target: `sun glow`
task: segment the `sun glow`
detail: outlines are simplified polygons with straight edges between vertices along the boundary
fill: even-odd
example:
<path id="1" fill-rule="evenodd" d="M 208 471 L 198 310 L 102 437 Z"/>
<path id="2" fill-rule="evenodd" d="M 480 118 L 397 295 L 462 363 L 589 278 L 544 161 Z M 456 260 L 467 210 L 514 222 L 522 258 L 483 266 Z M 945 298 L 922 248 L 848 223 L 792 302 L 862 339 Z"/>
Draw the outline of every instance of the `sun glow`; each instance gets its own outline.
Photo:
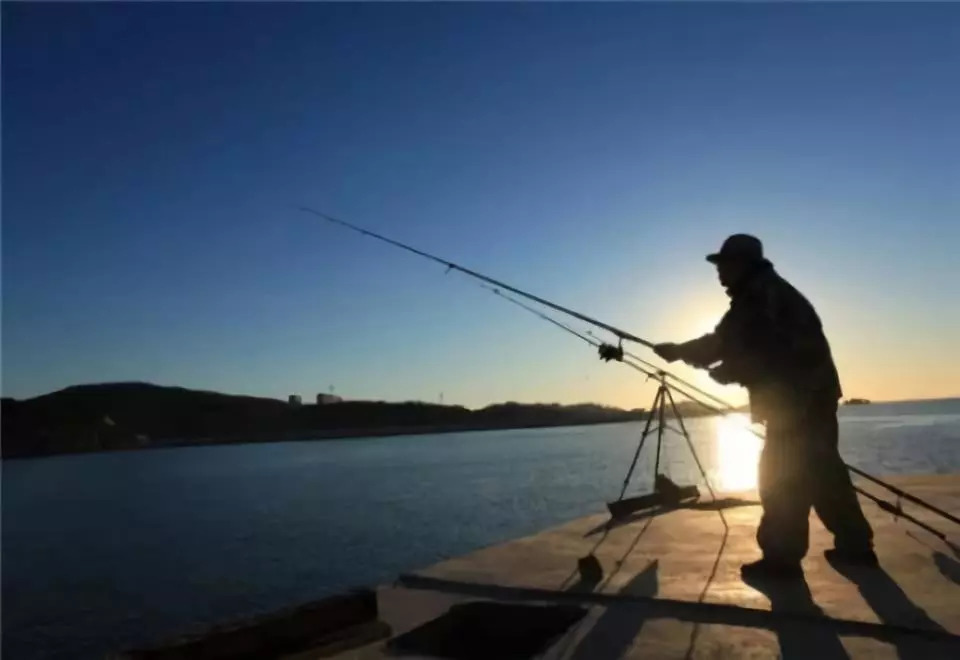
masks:
<path id="1" fill-rule="evenodd" d="M 757 468 L 762 441 L 749 430 L 749 419 L 747 415 L 736 413 L 716 418 L 716 444 L 718 475 L 721 490 L 731 491 L 751 489 L 757 487 Z"/>

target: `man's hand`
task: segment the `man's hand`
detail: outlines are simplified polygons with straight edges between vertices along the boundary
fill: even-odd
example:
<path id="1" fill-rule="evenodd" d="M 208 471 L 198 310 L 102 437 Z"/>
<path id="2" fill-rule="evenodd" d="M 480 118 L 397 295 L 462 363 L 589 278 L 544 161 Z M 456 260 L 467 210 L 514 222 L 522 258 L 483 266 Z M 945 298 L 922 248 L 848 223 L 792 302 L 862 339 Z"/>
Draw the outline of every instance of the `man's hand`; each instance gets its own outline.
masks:
<path id="1" fill-rule="evenodd" d="M 736 383 L 739 382 L 730 373 L 729 368 L 725 368 L 725 364 L 721 364 L 708 372 L 712 379 L 718 383 L 724 385 Z"/>
<path id="2" fill-rule="evenodd" d="M 654 352 L 660 357 L 666 361 L 671 363 L 679 359 L 680 359 L 680 350 L 678 345 L 674 343 L 660 343 L 653 347 Z"/>

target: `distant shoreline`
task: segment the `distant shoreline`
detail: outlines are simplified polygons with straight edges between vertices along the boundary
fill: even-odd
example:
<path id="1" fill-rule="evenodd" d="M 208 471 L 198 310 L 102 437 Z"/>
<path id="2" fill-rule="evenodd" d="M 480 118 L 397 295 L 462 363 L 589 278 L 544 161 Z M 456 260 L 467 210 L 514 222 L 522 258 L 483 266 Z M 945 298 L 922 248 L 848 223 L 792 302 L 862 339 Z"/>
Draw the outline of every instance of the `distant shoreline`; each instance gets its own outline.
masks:
<path id="1" fill-rule="evenodd" d="M 202 447 L 300 442 L 321 442 L 335 440 L 373 440 L 383 438 L 406 436 L 439 435 L 501 431 L 583 427 L 635 423 L 643 420 L 639 419 L 582 421 L 578 422 L 517 424 L 501 426 L 491 425 L 464 425 L 460 426 L 430 425 L 398 427 L 306 431 L 283 433 L 272 432 L 250 436 L 241 436 L 177 439 L 157 441 L 141 446 L 71 450 L 55 453 L 4 457 L 3 461 L 40 459 L 67 456 Z"/>
<path id="2" fill-rule="evenodd" d="M 174 441 L 167 445 L 158 442 L 155 447 L 205 446 L 231 444 L 266 444 L 280 442 L 302 442 L 349 439 L 374 439 L 399 436 L 416 435 L 444 435 L 460 433 L 471 433 L 487 431 L 501 431 L 592 426 L 612 424 L 634 423 L 643 420 L 638 418 L 622 420 L 596 420 L 556 423 L 539 423 L 500 425 L 469 424 L 465 425 L 440 425 L 434 424 L 415 426 L 400 426 L 376 428 L 341 429 L 264 434 L 269 437 L 235 437 L 218 439 L 213 438 L 208 442 L 201 442 L 194 440 L 187 440 L 181 443 Z"/>
<path id="3" fill-rule="evenodd" d="M 292 397 L 289 402 L 133 382 L 74 386 L 30 400 L 2 399 L 2 457 L 6 459 L 173 447 L 358 439 L 600 425 L 644 420 L 647 412 L 639 408 L 628 410 L 589 403 L 569 405 L 504 402 L 473 411 L 464 407 L 421 402 L 345 401 L 304 404 Z M 685 417 L 708 417 L 718 414 L 690 401 L 679 401 L 676 410 Z M 929 399 L 912 403 L 920 405 L 937 401 Z M 745 406 L 733 410 L 746 413 Z"/>

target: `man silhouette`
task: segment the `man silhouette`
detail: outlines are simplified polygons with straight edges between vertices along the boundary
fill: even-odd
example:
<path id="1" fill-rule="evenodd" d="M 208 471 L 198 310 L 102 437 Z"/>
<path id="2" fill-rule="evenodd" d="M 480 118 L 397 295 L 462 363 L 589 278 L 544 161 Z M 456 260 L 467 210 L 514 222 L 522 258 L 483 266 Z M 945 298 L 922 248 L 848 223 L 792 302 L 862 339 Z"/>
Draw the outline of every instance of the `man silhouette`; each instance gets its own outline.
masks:
<path id="1" fill-rule="evenodd" d="M 800 561 L 808 551 L 808 519 L 811 506 L 835 538 L 835 548 L 826 552 L 830 561 L 874 565 L 878 562 L 872 547 L 872 531 L 863 514 L 847 470 L 838 452 L 837 404 L 842 394 L 838 374 L 818 315 L 806 298 L 776 272 L 764 255 L 761 242 L 754 236 L 738 234 L 728 237 L 718 253 L 706 256 L 717 268 L 719 279 L 730 297 L 730 306 L 713 332 L 685 343 L 660 343 L 653 350 L 666 361 L 681 360 L 699 368 L 709 368 L 710 377 L 722 384 L 738 383 L 748 389 L 752 420 L 766 424 L 766 439 L 759 462 L 758 487 L 763 512 L 756 538 L 764 558 L 741 567 L 742 577 L 801 577 Z"/>

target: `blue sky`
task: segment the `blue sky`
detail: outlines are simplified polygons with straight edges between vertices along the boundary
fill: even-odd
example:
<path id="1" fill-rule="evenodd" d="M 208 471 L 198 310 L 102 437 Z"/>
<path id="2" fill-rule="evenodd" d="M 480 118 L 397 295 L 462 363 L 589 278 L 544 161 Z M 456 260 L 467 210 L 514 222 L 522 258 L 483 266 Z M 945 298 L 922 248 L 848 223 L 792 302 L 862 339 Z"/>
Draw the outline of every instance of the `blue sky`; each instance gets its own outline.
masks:
<path id="1" fill-rule="evenodd" d="M 960 6 L 947 4 L 796 5 L 492 4 L 88 4 L 69 6 L 3 5 L 3 395 L 22 398 L 82 382 L 136 380 L 272 396 L 328 390 L 355 398 L 438 399 L 474 406 L 502 400 L 583 402 L 645 407 L 652 390 L 627 369 L 599 362 L 587 346 L 476 287 L 469 279 L 294 211 L 304 203 L 386 233 L 657 341 L 685 339 L 711 327 L 728 303 L 704 257 L 733 231 L 760 235 L 781 272 L 812 299 L 824 319 L 848 395 L 883 399 L 960 395 L 960 268 L 956 254 L 960 240 Z"/>

